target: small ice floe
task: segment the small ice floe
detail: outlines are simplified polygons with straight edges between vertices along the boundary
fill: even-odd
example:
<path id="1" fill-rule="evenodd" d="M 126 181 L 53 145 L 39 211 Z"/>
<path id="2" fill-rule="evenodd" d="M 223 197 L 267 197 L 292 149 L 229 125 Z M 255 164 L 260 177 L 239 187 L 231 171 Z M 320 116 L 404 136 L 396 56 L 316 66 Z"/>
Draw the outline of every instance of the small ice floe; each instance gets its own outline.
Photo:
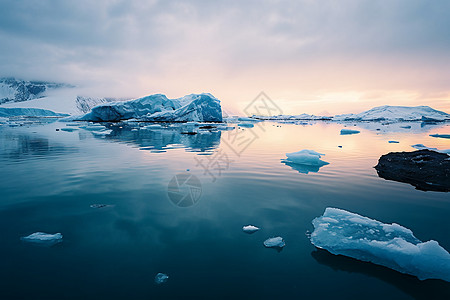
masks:
<path id="1" fill-rule="evenodd" d="M 97 209 L 109 207 L 112 207 L 112 205 L 106 204 L 94 204 L 90 205 L 91 208 L 95 208 Z"/>
<path id="2" fill-rule="evenodd" d="M 132 132 L 138 131 L 138 129 L 136 128 L 131 129 Z"/>
<path id="3" fill-rule="evenodd" d="M 409 125 L 405 126 L 400 126 L 400 128 L 407 129 L 411 129 L 411 126 Z"/>
<path id="4" fill-rule="evenodd" d="M 308 174 L 310 172 L 318 172 L 320 168 L 325 165 L 329 164 L 329 163 L 320 159 L 325 154 L 319 153 L 313 150 L 305 149 L 297 152 L 286 153 L 287 158 L 281 161 L 285 164 L 302 173 Z"/>
<path id="5" fill-rule="evenodd" d="M 242 230 L 246 233 L 251 234 L 256 232 L 260 230 L 261 229 L 253 225 L 245 225 L 247 226 L 243 226 Z"/>
<path id="6" fill-rule="evenodd" d="M 73 126 L 77 127 L 82 123 L 67 123 L 64 125 L 69 126 Z"/>
<path id="7" fill-rule="evenodd" d="M 103 137 L 104 137 L 112 133 L 112 130 L 106 130 L 102 131 L 91 131 L 91 132 L 94 136 Z"/>
<path id="8" fill-rule="evenodd" d="M 243 122 L 236 124 L 240 127 L 247 128 L 253 128 L 254 126 L 255 125 L 249 122 Z"/>
<path id="9" fill-rule="evenodd" d="M 36 232 L 25 237 L 21 237 L 21 240 L 25 242 L 32 243 L 47 245 L 53 245 L 62 242 L 63 237 L 61 233 L 52 234 L 40 232 Z"/>
<path id="10" fill-rule="evenodd" d="M 89 124 L 91 125 L 80 126 L 80 128 L 91 131 L 96 131 L 104 130 L 108 129 L 104 126 L 100 124 Z"/>
<path id="11" fill-rule="evenodd" d="M 268 248 L 272 248 L 281 249 L 285 246 L 285 243 L 282 237 L 273 237 L 264 241 L 264 246 Z"/>
<path id="12" fill-rule="evenodd" d="M 387 142 L 389 143 L 399 143 L 399 141 L 391 140 L 389 141 Z"/>
<path id="13" fill-rule="evenodd" d="M 158 284 L 162 284 L 166 282 L 169 278 L 170 277 L 166 274 L 162 273 L 158 273 L 155 277 L 155 283 Z"/>
<path id="14" fill-rule="evenodd" d="M 162 125 L 158 124 L 151 124 L 144 127 L 145 128 L 151 129 L 162 128 Z"/>
<path id="15" fill-rule="evenodd" d="M 357 130 L 347 129 L 343 129 L 340 131 L 340 135 L 348 135 L 357 134 L 361 132 Z"/>
<path id="16" fill-rule="evenodd" d="M 339 145 L 338 148 L 343 148 L 343 146 L 341 145 Z"/>
<path id="17" fill-rule="evenodd" d="M 450 139 L 450 134 L 431 134 L 430 136 L 432 137 L 441 138 Z"/>
<path id="18" fill-rule="evenodd" d="M 67 128 L 62 128 L 59 130 L 67 132 L 72 132 L 78 130 L 78 128 L 73 128 L 69 127 Z"/>
<path id="19" fill-rule="evenodd" d="M 310 236 L 311 243 L 318 248 L 326 250 L 335 255 L 342 255 L 384 266 L 406 274 L 417 276 L 420 280 L 431 279 L 440 279 L 450 282 L 450 254 L 434 240 L 423 242 L 416 238 L 411 230 L 395 223 L 388 224 L 337 208 L 327 208 L 322 216 L 315 218 L 312 222 L 314 229 Z"/>

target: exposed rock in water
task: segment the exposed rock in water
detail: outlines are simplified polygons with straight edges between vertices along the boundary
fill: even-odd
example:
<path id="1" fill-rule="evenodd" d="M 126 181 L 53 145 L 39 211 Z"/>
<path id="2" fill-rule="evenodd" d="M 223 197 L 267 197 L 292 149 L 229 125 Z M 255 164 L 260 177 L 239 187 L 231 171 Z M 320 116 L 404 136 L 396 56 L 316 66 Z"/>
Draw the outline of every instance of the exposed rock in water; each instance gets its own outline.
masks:
<path id="1" fill-rule="evenodd" d="M 408 183 L 416 187 L 416 189 L 426 191 L 433 191 L 450 192 L 450 155 L 429 150 L 421 150 L 412 152 L 394 152 L 381 156 L 378 163 L 375 167 L 380 177 L 384 179 Z"/>

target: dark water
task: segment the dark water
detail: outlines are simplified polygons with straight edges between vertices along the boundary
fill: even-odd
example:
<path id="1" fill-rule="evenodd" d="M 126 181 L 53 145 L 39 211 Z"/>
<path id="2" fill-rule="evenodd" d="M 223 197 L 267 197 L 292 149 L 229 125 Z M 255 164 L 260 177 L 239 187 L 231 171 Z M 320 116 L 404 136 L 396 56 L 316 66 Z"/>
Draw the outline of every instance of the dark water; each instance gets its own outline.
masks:
<path id="1" fill-rule="evenodd" d="M 236 130 L 189 135 L 176 128 L 131 131 L 127 126 L 115 126 L 108 136 L 100 137 L 82 129 L 72 132 L 55 131 L 66 125 L 57 123 L 17 127 L 0 126 L 0 234 L 0 299 L 314 299 L 450 299 L 450 284 L 439 280 L 421 280 L 385 268 L 316 250 L 305 234 L 312 229 L 311 220 L 322 213 L 327 206 L 341 208 L 388 223 L 394 222 L 409 228 L 423 241 L 435 239 L 446 249 L 450 250 L 450 193 L 417 191 L 411 185 L 380 179 L 373 168 L 380 155 L 393 151 L 413 150 L 410 145 L 419 143 L 443 149 L 450 149 L 450 140 L 428 137 L 429 133 L 449 133 L 450 126 L 416 126 L 409 130 L 387 129 L 378 124 L 369 130 L 363 124 L 359 135 L 339 136 L 342 125 L 319 123 L 307 126 L 265 123 L 252 129 L 244 129 L 238 139 Z M 201 184 L 200 192 L 189 196 L 196 199 L 194 206 L 176 206 L 168 196 L 168 184 L 179 173 L 196 175 Z M 311 149 L 327 154 L 324 158 L 329 164 L 317 170 L 296 169 L 282 162 L 285 152 Z M 19 238 L 38 231 L 63 234 L 64 242 L 50 247 L 26 244 Z M 264 248 L 263 240 L 278 235 L 284 238 L 287 246 L 280 252 Z M 170 276 L 167 283 L 157 286 L 153 279 L 159 271 Z M 258 225 L 262 230 L 251 235 L 242 232 L 242 225 Z M 92 209 L 91 204 L 107 204 L 112 206 Z M 388 140 L 398 140 L 400 144 L 389 144 Z"/>

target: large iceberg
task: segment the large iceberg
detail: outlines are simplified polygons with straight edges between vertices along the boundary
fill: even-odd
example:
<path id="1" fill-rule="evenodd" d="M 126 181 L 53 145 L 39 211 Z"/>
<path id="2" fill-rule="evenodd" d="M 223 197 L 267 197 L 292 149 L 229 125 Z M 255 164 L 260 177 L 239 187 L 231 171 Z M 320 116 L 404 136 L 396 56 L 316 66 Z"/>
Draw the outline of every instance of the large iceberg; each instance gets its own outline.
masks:
<path id="1" fill-rule="evenodd" d="M 93 107 L 90 112 L 79 118 L 81 120 L 100 122 L 100 121 L 115 122 L 123 120 L 134 119 L 145 121 L 168 122 L 186 122 L 190 121 L 205 122 L 222 122 L 222 113 L 220 101 L 209 93 L 202 94 L 192 94 L 176 99 L 168 99 L 165 95 L 157 94 L 133 100 L 118 102 L 112 102 L 103 104 Z"/>
<path id="2" fill-rule="evenodd" d="M 58 113 L 55 112 L 50 110 L 34 108 L 8 108 L 0 107 L 0 117 L 15 117 L 19 116 L 36 117 L 62 117 L 69 116 L 68 114 Z"/>
<path id="3" fill-rule="evenodd" d="M 396 270 L 402 273 L 413 275 L 422 280 L 429 279 L 440 279 L 450 282 L 450 254 L 434 240 L 422 242 L 414 236 L 411 230 L 397 224 L 386 224 L 360 215 L 336 208 L 327 208 L 322 216 L 315 218 L 312 222 L 314 230 L 310 236 L 312 244 L 333 254 L 348 256 L 360 260 L 370 262 Z"/>

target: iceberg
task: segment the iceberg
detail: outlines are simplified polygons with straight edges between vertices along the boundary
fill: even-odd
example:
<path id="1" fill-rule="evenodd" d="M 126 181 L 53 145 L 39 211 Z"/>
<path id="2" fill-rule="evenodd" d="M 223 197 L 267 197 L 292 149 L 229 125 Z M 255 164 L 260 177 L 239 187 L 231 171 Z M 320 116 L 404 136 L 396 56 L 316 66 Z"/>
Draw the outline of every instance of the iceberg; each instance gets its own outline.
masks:
<path id="1" fill-rule="evenodd" d="M 57 113 L 53 111 L 44 109 L 32 108 L 8 108 L 0 107 L 0 117 L 14 117 L 18 116 L 35 117 L 65 117 L 70 115 L 62 113 Z"/>
<path id="2" fill-rule="evenodd" d="M 255 125 L 249 122 L 240 122 L 242 123 L 238 123 L 237 125 L 244 128 L 253 128 L 254 126 Z"/>
<path id="3" fill-rule="evenodd" d="M 190 121 L 205 122 L 222 122 L 222 111 L 220 101 L 212 95 L 207 93 L 201 94 L 192 94 L 176 99 L 168 99 L 165 95 L 157 94 L 133 100 L 106 103 L 93 107 L 90 112 L 79 118 L 81 120 L 99 122 L 103 121 L 108 122 L 114 122 L 131 119 L 135 119 L 143 121 L 164 122 L 186 122 Z"/>
<path id="4" fill-rule="evenodd" d="M 41 244 L 49 245 L 53 245 L 62 242 L 63 237 L 61 233 L 52 234 L 40 232 L 36 232 L 25 237 L 21 237 L 21 240 L 25 242 Z"/>
<path id="5" fill-rule="evenodd" d="M 158 284 L 162 284 L 166 282 L 169 278 L 170 277 L 166 274 L 162 273 L 158 273 L 155 277 L 155 283 Z"/>
<path id="6" fill-rule="evenodd" d="M 357 130 L 347 129 L 343 129 L 340 131 L 340 135 L 346 135 L 357 134 L 361 132 Z"/>
<path id="7" fill-rule="evenodd" d="M 283 238 L 279 237 L 272 237 L 274 238 L 270 238 L 264 241 L 264 246 L 268 248 L 276 248 L 280 249 L 284 247 L 285 246 L 285 242 L 284 242 Z"/>
<path id="8" fill-rule="evenodd" d="M 310 236 L 311 243 L 318 248 L 324 249 L 333 254 L 346 256 L 384 266 L 406 274 L 415 276 L 422 280 L 429 279 L 440 279 L 450 282 L 450 254 L 434 240 L 423 242 L 416 238 L 411 230 L 395 223 L 387 224 L 360 215 L 336 208 L 327 208 L 322 216 L 315 218 L 312 222 L 314 229 Z"/>
<path id="9" fill-rule="evenodd" d="M 396 144 L 400 142 L 395 140 L 391 140 L 387 142 L 390 143 L 395 143 Z"/>
<path id="10" fill-rule="evenodd" d="M 286 155 L 287 159 L 283 160 L 283 162 L 296 164 L 308 166 L 320 167 L 329 164 L 329 163 L 320 159 L 320 157 L 326 154 L 319 153 L 313 150 L 303 149 L 305 150 L 297 151 L 299 152 L 286 153 Z"/>
<path id="11" fill-rule="evenodd" d="M 245 225 L 247 226 L 243 226 L 243 228 L 242 228 L 245 233 L 247 233 L 251 234 L 256 232 L 260 230 L 261 229 L 257 227 L 252 225 Z"/>

